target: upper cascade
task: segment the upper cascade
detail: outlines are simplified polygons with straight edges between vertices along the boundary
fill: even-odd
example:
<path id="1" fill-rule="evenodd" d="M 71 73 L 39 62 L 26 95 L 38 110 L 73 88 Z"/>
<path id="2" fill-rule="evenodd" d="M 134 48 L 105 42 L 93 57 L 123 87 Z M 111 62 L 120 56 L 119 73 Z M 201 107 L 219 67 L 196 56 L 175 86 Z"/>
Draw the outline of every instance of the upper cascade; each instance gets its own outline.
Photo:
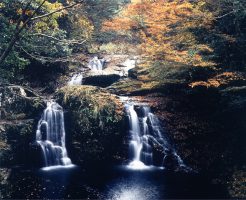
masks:
<path id="1" fill-rule="evenodd" d="M 44 158 L 45 166 L 45 167 L 56 166 L 67 166 L 72 164 L 70 158 L 68 157 L 66 148 L 65 143 L 65 139 L 66 135 L 65 133 L 64 118 L 63 109 L 58 103 L 54 102 L 48 102 L 47 104 L 47 108 L 45 109 L 41 118 L 39 121 L 36 133 L 36 139 L 37 143 L 41 146 Z"/>
<path id="2" fill-rule="evenodd" d="M 74 74 L 71 79 L 68 83 L 69 86 L 76 85 L 82 85 L 83 78 L 83 74 L 81 73 L 77 74 Z"/>
<path id="3" fill-rule="evenodd" d="M 104 58 L 100 59 L 96 56 L 92 58 L 89 62 L 88 66 L 91 70 L 96 71 L 102 71 L 104 67 L 106 60 Z"/>
<path id="4" fill-rule="evenodd" d="M 130 154 L 132 160 L 128 166 L 129 168 L 136 169 L 144 169 L 153 166 L 157 166 L 163 168 L 170 166 L 170 161 L 172 166 L 176 167 L 188 169 L 188 168 L 178 154 L 177 154 L 173 144 L 171 142 L 163 130 L 160 124 L 159 120 L 157 116 L 153 114 L 148 106 L 141 105 L 137 106 L 131 103 L 125 103 L 125 111 L 127 116 L 129 128 L 130 144 Z"/>

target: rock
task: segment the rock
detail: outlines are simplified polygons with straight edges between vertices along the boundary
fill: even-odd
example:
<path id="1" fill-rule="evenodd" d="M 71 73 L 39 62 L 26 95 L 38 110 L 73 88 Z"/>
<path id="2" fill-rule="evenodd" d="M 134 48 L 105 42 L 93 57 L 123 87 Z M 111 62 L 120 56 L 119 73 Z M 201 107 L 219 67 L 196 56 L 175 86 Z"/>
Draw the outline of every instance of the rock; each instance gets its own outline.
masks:
<path id="1" fill-rule="evenodd" d="M 97 75 L 93 76 L 85 77 L 83 83 L 85 85 L 90 85 L 102 87 L 107 87 L 118 81 L 119 81 L 120 77 L 119 75 L 115 74 L 112 74 L 108 75 Z"/>
<path id="2" fill-rule="evenodd" d="M 95 163 L 111 159 L 117 155 L 121 150 L 121 146 L 123 134 L 121 134 L 121 127 L 123 116 L 123 106 L 119 99 L 102 89 L 91 86 L 75 86 L 71 87 L 62 87 L 56 94 L 57 101 L 62 105 L 65 110 L 65 123 L 68 142 L 67 148 L 70 158 L 76 164 L 83 165 L 89 162 L 95 162 Z"/>
<path id="3" fill-rule="evenodd" d="M 18 165 L 29 165 L 30 161 L 28 156 L 30 152 L 29 149 L 29 143 L 33 141 L 35 138 L 34 130 L 35 130 L 36 125 L 34 120 L 18 120 L 14 121 L 0 121 L 0 143 L 1 147 L 0 156 L 1 164 L 0 162 L 0 167 L 10 167 Z"/>
<path id="4" fill-rule="evenodd" d="M 137 72 L 134 68 L 132 70 L 131 68 L 128 72 L 128 75 L 130 78 L 137 79 L 137 75 L 138 77 Z"/>
<path id="5" fill-rule="evenodd" d="M 13 120 L 21 119 L 25 119 L 29 118 L 36 117 L 36 114 L 40 112 L 44 107 L 44 102 L 39 96 L 35 96 L 35 94 L 34 94 L 20 86 L 2 86 L 4 87 L 0 87 L 0 119 Z"/>
<path id="6" fill-rule="evenodd" d="M 10 189 L 8 179 L 10 175 L 11 171 L 10 169 L 6 168 L 0 168 L 0 198 L 3 199 L 10 198 L 9 193 L 11 192 Z"/>
<path id="7" fill-rule="evenodd" d="M 29 166 L 30 162 L 30 143 L 35 141 L 35 131 L 37 122 L 40 116 L 45 105 L 44 100 L 39 96 L 32 91 L 21 86 L 14 85 L 9 85 L 0 87 L 0 127 L 0 148 L 1 146 L 0 157 L 1 162 L 0 164 L 0 168 L 4 167 L 23 166 Z"/>

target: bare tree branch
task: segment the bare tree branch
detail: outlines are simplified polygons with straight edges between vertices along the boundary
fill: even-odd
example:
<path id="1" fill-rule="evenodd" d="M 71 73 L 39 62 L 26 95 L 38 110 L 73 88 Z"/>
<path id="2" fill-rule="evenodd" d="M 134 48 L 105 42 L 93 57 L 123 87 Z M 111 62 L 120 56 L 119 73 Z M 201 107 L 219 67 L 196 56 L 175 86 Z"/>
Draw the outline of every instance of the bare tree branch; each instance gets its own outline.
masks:
<path id="1" fill-rule="evenodd" d="M 37 34 L 32 34 L 29 36 L 40 36 L 49 38 L 61 43 L 68 44 L 74 44 L 81 45 L 85 43 L 87 41 L 85 40 L 82 41 L 76 40 L 60 39 L 56 37 L 53 36 L 40 33 L 35 33 Z"/>
<path id="2" fill-rule="evenodd" d="M 225 17 L 236 12 L 235 10 L 234 10 L 230 12 L 220 16 L 214 18 L 216 19 L 220 19 Z"/>
<path id="3" fill-rule="evenodd" d="M 35 60 L 37 60 L 43 62 L 55 63 L 60 62 L 66 62 L 73 61 L 75 62 L 75 60 L 74 60 L 70 57 L 59 57 L 61 58 L 48 57 L 37 55 L 33 55 L 35 54 L 30 53 L 22 47 L 20 46 L 19 48 L 25 53 L 29 56 Z"/>

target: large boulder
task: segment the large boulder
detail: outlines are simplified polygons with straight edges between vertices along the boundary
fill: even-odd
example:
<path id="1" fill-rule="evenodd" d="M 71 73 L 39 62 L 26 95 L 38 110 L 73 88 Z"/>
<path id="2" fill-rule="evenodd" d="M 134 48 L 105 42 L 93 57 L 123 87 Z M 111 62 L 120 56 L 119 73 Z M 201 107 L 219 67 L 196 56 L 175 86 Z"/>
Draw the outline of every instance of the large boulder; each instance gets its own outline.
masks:
<path id="1" fill-rule="evenodd" d="M 123 106 L 118 98 L 102 89 L 91 86 L 67 86 L 60 89 L 56 94 L 57 101 L 62 105 L 65 110 L 65 123 L 68 142 L 68 153 L 74 163 L 79 165 L 91 162 L 100 162 L 117 158 L 121 150 L 120 146 L 121 146 L 123 134 L 121 134 L 121 127 L 123 116 Z"/>
<path id="2" fill-rule="evenodd" d="M 22 119 L 35 118 L 40 111 L 44 108 L 44 102 L 42 98 L 36 94 L 34 94 L 34 92 L 22 87 L 23 86 L 15 86 L 10 85 L 6 86 L 0 86 L 0 120 L 13 120 Z"/>

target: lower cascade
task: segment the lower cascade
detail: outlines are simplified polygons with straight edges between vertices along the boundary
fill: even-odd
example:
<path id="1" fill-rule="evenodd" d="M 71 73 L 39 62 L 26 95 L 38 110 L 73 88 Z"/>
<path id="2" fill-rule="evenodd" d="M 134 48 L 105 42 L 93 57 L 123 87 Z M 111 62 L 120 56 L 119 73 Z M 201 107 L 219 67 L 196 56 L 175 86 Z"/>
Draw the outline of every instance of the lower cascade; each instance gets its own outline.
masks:
<path id="1" fill-rule="evenodd" d="M 64 118 L 63 109 L 58 103 L 54 102 L 48 102 L 47 107 L 44 111 L 43 115 L 39 121 L 36 133 L 36 140 L 37 142 L 41 147 L 43 154 L 45 165 L 45 167 L 60 166 L 68 166 L 72 164 L 70 159 L 67 154 L 67 152 L 65 144 L 65 135 Z"/>
<path id="2" fill-rule="evenodd" d="M 130 155 L 132 160 L 129 164 L 128 167 L 132 169 L 144 169 L 155 166 L 162 168 L 181 168 L 188 169 L 188 168 L 178 154 L 160 125 L 160 123 L 157 116 L 153 114 L 148 106 L 139 106 L 128 103 L 125 106 L 125 111 L 127 116 L 128 122 L 129 127 L 128 127 L 130 139 L 129 147 L 130 151 Z"/>

